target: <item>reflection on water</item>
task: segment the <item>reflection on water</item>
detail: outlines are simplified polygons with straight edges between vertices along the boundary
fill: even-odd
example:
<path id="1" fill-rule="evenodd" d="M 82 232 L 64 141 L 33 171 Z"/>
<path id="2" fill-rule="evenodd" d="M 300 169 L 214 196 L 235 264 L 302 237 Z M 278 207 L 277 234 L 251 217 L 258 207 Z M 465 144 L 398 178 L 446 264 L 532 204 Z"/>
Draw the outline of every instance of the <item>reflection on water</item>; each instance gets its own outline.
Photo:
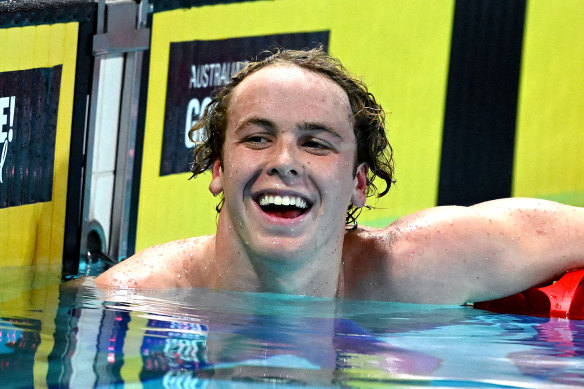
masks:
<path id="1" fill-rule="evenodd" d="M 578 387 L 584 385 L 584 322 L 487 313 L 467 307 L 422 306 L 373 302 L 344 301 L 289 296 L 208 291 L 204 289 L 136 292 L 120 290 L 104 293 L 91 286 L 49 285 L 31 291 L 11 294 L 13 298 L 0 302 L 0 387 L 113 387 L 136 383 L 144 387 L 199 388 L 230 386 L 254 387 L 275 385 L 323 387 L 421 386 L 544 387 Z"/>
<path id="2" fill-rule="evenodd" d="M 24 387 L 28 387 L 33 386 L 33 374 L 34 355 L 40 343 L 40 333 L 41 325 L 40 321 L 15 318 L 2 318 L 0 321 L 0 376 L 3 382 L 17 382 Z"/>

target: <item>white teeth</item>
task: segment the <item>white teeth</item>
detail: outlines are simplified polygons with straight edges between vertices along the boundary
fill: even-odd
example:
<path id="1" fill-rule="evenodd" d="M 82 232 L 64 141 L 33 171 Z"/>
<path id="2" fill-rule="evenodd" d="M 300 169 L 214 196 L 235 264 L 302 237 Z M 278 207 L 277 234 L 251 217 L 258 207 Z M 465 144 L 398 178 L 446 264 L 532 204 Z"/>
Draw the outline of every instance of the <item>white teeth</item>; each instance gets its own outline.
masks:
<path id="1" fill-rule="evenodd" d="M 286 206 L 290 205 L 295 206 L 299 208 L 307 208 L 307 204 L 305 200 L 300 197 L 296 196 L 290 196 L 268 195 L 262 195 L 259 200 L 260 206 L 264 206 L 272 204 L 275 205 L 282 205 Z"/>

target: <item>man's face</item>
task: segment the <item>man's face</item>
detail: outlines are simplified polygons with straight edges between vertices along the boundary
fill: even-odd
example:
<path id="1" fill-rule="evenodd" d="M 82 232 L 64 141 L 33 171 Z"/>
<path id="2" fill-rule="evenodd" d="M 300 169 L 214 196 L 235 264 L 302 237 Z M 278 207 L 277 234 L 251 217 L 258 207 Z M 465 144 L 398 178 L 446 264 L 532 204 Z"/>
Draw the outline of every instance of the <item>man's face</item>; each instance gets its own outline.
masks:
<path id="1" fill-rule="evenodd" d="M 223 191 L 225 202 L 221 212 L 244 246 L 256 253 L 284 258 L 314 252 L 326 245 L 335 245 L 341 250 L 347 206 L 352 202 L 359 207 L 365 203 L 366 168 L 361 165 L 353 175 L 356 144 L 348 97 L 341 87 L 324 76 L 293 65 L 271 65 L 247 77 L 234 89 L 229 108 L 222 167 L 216 160 L 210 189 L 215 195 Z"/>

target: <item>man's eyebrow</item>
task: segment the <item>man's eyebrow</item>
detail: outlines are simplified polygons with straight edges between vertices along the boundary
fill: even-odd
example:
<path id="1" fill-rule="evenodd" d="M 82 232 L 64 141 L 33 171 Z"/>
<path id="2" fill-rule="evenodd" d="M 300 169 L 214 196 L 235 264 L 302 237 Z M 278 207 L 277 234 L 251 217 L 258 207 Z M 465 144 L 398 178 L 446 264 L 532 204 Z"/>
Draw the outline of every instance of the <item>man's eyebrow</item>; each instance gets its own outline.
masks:
<path id="1" fill-rule="evenodd" d="M 324 124 L 320 123 L 309 122 L 305 122 L 298 126 L 299 130 L 303 131 L 312 132 L 325 132 L 341 140 L 343 139 L 339 133 L 330 127 Z"/>
<path id="2" fill-rule="evenodd" d="M 250 117 L 239 123 L 235 129 L 235 133 L 236 133 L 248 125 L 255 125 L 271 131 L 274 129 L 275 125 L 269 120 L 264 118 L 258 117 Z"/>

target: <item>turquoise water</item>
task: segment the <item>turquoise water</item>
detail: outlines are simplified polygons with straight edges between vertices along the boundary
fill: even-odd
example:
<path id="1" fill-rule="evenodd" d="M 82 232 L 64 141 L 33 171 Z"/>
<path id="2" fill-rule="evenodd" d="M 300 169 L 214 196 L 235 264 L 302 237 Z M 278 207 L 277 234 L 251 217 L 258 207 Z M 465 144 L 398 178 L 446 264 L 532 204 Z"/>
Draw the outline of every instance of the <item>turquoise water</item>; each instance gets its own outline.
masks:
<path id="1" fill-rule="evenodd" d="M 250 294 L 211 291 L 203 289 L 137 292 L 126 290 L 103 292 L 89 285 L 76 287 L 61 284 L 49 278 L 26 291 L 16 290 L 0 295 L 0 388 L 51 387 L 114 387 L 181 388 L 250 387 L 428 387 L 579 387 L 584 385 L 584 321 L 552 319 L 490 313 L 469 307 L 413 305 L 365 301 L 346 301 L 265 294 Z"/>

